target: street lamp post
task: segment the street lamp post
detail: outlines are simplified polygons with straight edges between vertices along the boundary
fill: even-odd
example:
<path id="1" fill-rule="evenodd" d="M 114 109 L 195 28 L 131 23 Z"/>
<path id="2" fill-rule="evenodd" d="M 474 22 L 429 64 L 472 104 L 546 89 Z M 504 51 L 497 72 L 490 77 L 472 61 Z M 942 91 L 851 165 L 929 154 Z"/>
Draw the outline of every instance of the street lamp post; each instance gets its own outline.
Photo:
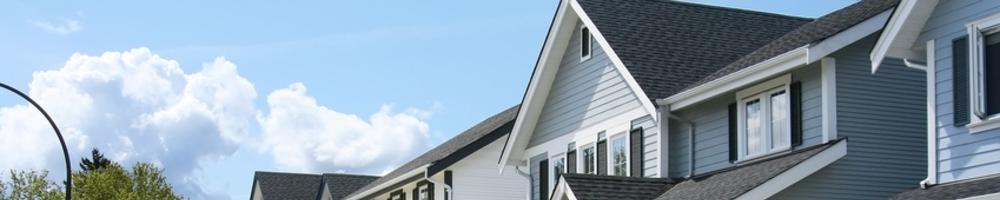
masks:
<path id="1" fill-rule="evenodd" d="M 46 111 L 37 103 L 32 99 L 22 92 L 4 83 L 0 83 L 0 87 L 2 87 L 10 91 L 15 93 L 33 105 L 37 110 L 41 112 L 51 126 L 54 130 L 60 142 L 62 149 L 64 157 L 65 163 L 66 177 L 65 200 L 71 200 L 71 191 L 72 185 L 71 168 L 69 156 L 66 144 L 60 131 L 55 123 Z"/>

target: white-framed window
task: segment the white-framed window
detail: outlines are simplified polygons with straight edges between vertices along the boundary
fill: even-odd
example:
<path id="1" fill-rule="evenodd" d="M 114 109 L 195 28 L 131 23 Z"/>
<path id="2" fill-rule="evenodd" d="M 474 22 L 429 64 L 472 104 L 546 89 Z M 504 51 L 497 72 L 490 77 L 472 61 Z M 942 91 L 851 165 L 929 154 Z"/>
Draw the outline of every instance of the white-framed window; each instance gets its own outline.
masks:
<path id="1" fill-rule="evenodd" d="M 552 183 L 557 183 L 563 173 L 565 173 L 566 169 L 566 162 L 565 155 L 561 154 L 556 156 L 552 158 L 549 159 L 553 161 L 552 168 L 552 175 L 553 181 L 550 182 Z"/>
<path id="2" fill-rule="evenodd" d="M 610 168 L 613 176 L 628 176 L 628 169 L 629 171 L 628 162 L 628 153 L 627 134 L 622 133 L 612 137 L 611 142 L 611 156 L 611 164 Z"/>
<path id="3" fill-rule="evenodd" d="M 432 189 L 427 186 L 429 185 L 423 185 L 419 187 L 419 189 L 418 200 L 430 200 L 429 195 L 430 191 L 428 190 Z"/>
<path id="4" fill-rule="evenodd" d="M 597 170 L 596 163 L 597 163 L 596 158 L 597 158 L 595 146 L 591 144 L 585 147 L 584 147 L 580 156 L 581 158 L 580 160 L 584 174 L 596 174 Z"/>
<path id="5" fill-rule="evenodd" d="M 790 74 L 779 77 L 737 92 L 738 118 L 738 150 L 739 160 L 746 160 L 790 149 L 791 134 L 789 92 Z"/>
<path id="6" fill-rule="evenodd" d="M 1000 13 L 969 23 L 967 29 L 969 36 L 969 68 L 970 75 L 969 79 L 970 83 L 970 99 L 971 113 L 969 127 L 973 133 L 991 129 L 1000 128 Z"/>
<path id="7" fill-rule="evenodd" d="M 580 30 L 581 58 L 581 62 L 587 60 L 591 57 L 592 53 L 592 37 L 589 28 L 585 26 L 581 26 Z"/>
<path id="8" fill-rule="evenodd" d="M 390 199 L 393 200 L 404 200 L 405 198 L 405 193 L 403 192 L 397 192 L 393 194 L 392 193 Z"/>

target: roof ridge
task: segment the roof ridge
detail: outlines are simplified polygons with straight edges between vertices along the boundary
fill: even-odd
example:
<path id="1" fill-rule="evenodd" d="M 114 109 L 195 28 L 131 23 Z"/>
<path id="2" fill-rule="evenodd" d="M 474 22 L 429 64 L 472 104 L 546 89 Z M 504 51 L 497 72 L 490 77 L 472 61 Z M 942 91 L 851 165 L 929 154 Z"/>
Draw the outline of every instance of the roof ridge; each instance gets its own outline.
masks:
<path id="1" fill-rule="evenodd" d="M 382 176 L 373 175 L 359 174 L 340 173 L 323 173 L 322 176 L 329 176 L 327 175 L 336 176 L 348 176 L 365 177 L 378 178 Z"/>
<path id="2" fill-rule="evenodd" d="M 293 175 L 305 175 L 318 176 L 322 176 L 322 174 L 311 173 L 297 172 L 285 172 L 267 171 L 255 171 L 255 174 L 274 174 Z"/>
<path id="3" fill-rule="evenodd" d="M 769 16 L 780 17 L 792 19 L 797 19 L 811 21 L 817 19 L 814 18 L 784 14 L 761 11 L 742 8 L 727 7 L 714 5 L 691 2 L 682 1 L 676 0 L 650 0 L 654 1 L 666 3 L 670 3 L 685 6 L 698 7 L 714 9 L 730 11 L 734 11 L 741 12 L 749 14 L 755 14 Z"/>

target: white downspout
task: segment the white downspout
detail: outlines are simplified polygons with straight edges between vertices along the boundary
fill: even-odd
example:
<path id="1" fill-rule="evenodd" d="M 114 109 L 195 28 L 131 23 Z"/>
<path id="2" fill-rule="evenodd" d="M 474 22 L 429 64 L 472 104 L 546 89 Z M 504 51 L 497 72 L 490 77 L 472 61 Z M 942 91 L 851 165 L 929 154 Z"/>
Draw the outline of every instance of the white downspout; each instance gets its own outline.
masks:
<path id="1" fill-rule="evenodd" d="M 527 173 L 520 170 L 520 165 L 515 165 L 515 172 L 520 176 L 525 178 L 529 183 L 527 185 L 529 193 L 526 195 L 527 199 L 531 199 L 531 190 L 532 185 L 530 184 L 532 180 L 530 174 L 531 173 Z"/>
<path id="2" fill-rule="evenodd" d="M 927 124 L 927 178 L 920 182 L 920 188 L 925 189 L 931 185 L 937 184 L 937 135 L 938 137 L 936 123 L 937 119 L 936 114 L 936 83 L 935 40 L 929 40 L 926 44 L 926 54 L 928 62 L 926 64 L 924 69 L 926 73 L 927 105 Z"/>
<path id="3" fill-rule="evenodd" d="M 441 185 L 444 187 L 446 194 L 448 198 L 446 198 L 450 200 L 454 199 L 453 196 L 453 191 L 451 186 L 447 184 L 439 182 L 430 177 L 425 170 L 425 180 L 426 180 L 436 185 Z M 434 189 L 432 188 L 431 188 L 432 190 Z"/>

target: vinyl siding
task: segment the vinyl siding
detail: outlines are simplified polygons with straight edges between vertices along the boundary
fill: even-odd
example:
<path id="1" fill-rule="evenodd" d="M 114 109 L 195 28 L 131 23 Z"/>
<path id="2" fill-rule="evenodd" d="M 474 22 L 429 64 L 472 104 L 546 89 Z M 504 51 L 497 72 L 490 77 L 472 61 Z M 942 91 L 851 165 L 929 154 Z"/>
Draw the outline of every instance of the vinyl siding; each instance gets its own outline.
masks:
<path id="1" fill-rule="evenodd" d="M 540 175 L 540 169 L 538 163 L 548 158 L 547 154 L 540 154 L 542 155 L 537 155 L 533 157 L 529 160 L 530 176 L 531 180 L 530 181 L 530 194 L 531 200 L 540 200 L 540 190 L 536 189 L 539 187 L 541 178 Z"/>
<path id="2" fill-rule="evenodd" d="M 964 0 L 962 1 L 940 1 L 928 20 L 917 41 L 918 44 L 931 39 L 935 39 L 936 93 L 937 106 L 936 111 L 937 118 L 935 123 L 938 133 L 938 173 L 939 183 L 943 183 L 1000 173 L 1000 130 L 993 130 L 972 134 L 964 127 L 958 127 L 954 125 L 952 65 L 952 40 L 966 35 L 966 23 L 1000 12 L 1000 1 L 992 0 Z"/>
<path id="3" fill-rule="evenodd" d="M 657 148 L 658 149 L 659 128 L 652 117 L 648 115 L 632 121 L 632 129 L 640 127 L 643 127 L 643 177 L 659 177 L 659 175 L 657 167 L 659 163 Z"/>
<path id="4" fill-rule="evenodd" d="M 528 180 L 516 173 L 512 167 L 508 167 L 502 175 L 497 172 L 496 161 L 500 155 L 496 153 L 501 151 L 506 140 L 506 136 L 495 141 L 453 165 L 447 170 L 452 170 L 453 176 L 453 181 L 454 199 L 472 199 L 491 200 L 524 199 L 528 191 L 527 185 Z M 435 197 L 439 199 L 443 199 L 443 192 L 440 196 L 436 193 Z"/>
<path id="5" fill-rule="evenodd" d="M 734 166 L 729 161 L 729 136 L 728 105 L 736 101 L 735 91 L 729 94 L 723 95 L 674 113 L 691 121 L 695 124 L 695 173 L 699 174 Z M 812 65 L 792 72 L 792 82 L 800 81 L 802 85 L 802 100 L 803 134 L 803 144 L 794 148 L 802 148 L 822 143 L 821 83 L 819 65 Z M 669 134 L 670 160 L 669 177 L 684 177 L 690 172 L 689 158 L 688 124 L 675 120 L 670 120 L 671 125 Z"/>
<path id="6" fill-rule="evenodd" d="M 922 71 L 904 67 L 899 59 L 887 59 L 879 69 L 878 74 L 871 74 L 869 52 L 878 35 L 874 34 L 834 54 L 836 62 L 837 115 L 838 137 L 848 137 L 847 155 L 839 160 L 775 195 L 772 199 L 883 199 L 903 191 L 915 188 L 926 175 L 925 80 Z"/>
<path id="7" fill-rule="evenodd" d="M 595 41 L 592 46 L 593 51 L 590 59 L 581 62 L 580 30 L 576 29 L 571 39 L 560 65 L 548 96 L 540 115 L 537 126 L 530 140 L 528 147 L 533 147 L 574 131 L 603 121 L 631 110 L 641 109 L 641 103 L 603 51 Z M 622 124 L 630 123 L 626 121 Z"/>

